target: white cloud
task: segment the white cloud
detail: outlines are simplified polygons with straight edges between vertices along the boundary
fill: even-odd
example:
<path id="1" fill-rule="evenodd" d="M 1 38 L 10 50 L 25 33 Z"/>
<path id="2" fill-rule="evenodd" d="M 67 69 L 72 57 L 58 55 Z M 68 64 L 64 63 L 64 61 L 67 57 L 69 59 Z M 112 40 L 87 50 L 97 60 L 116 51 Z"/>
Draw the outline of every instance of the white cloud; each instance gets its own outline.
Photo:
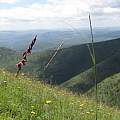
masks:
<path id="1" fill-rule="evenodd" d="M 45 4 L 35 3 L 29 6 L 25 7 L 20 6 L 9 9 L 0 9 L 0 19 L 4 20 L 2 22 L 0 20 L 0 24 L 4 22 L 3 28 L 5 24 L 9 24 L 10 26 L 15 24 L 16 22 L 16 27 L 22 27 L 25 25 L 29 28 L 28 26 L 34 27 L 44 27 L 42 28 L 51 27 L 49 28 L 54 27 L 60 26 L 64 27 L 69 26 L 65 24 L 66 20 L 68 22 L 73 26 L 78 26 L 85 25 L 86 21 L 87 19 L 88 21 L 88 13 L 91 12 L 92 14 L 96 19 L 95 21 L 98 23 L 102 21 L 96 18 L 100 18 L 103 20 L 102 22 L 110 21 L 108 22 L 109 24 L 113 15 L 116 17 L 115 15 L 120 13 L 120 8 L 118 8 L 118 4 L 116 3 L 120 3 L 120 0 L 108 0 L 110 1 L 104 0 L 61 0 L 47 0 L 49 1 Z M 12 3 L 16 1 L 17 0 L 0 0 L 0 2 L 2 1 L 6 2 L 8 1 Z M 109 19 L 105 16 L 109 15 Z M 114 7 L 117 5 L 117 8 Z"/>
<path id="2" fill-rule="evenodd" d="M 104 12 L 110 14 L 115 14 L 113 13 L 120 14 L 120 8 L 114 8 L 106 7 L 108 8 L 104 8 Z"/>
<path id="3" fill-rule="evenodd" d="M 11 4 L 16 2 L 16 0 L 0 0 L 0 3 L 7 3 Z"/>
<path id="4" fill-rule="evenodd" d="M 60 17 L 58 18 L 63 17 L 71 17 L 78 16 L 78 13 L 81 17 L 85 12 L 88 12 L 89 11 L 89 7 L 85 2 L 81 2 L 78 0 L 75 1 L 71 0 L 61 0 L 61 2 L 57 0 L 49 0 L 47 4 L 40 4 L 36 3 L 31 5 L 31 6 L 25 8 L 23 7 L 18 7 L 10 9 L 1 9 L 0 12 L 0 17 L 5 17 L 19 19 L 34 19 L 43 17 L 47 17 L 47 18 L 49 17 L 51 18 Z M 51 3 L 52 1 L 52 5 Z"/>

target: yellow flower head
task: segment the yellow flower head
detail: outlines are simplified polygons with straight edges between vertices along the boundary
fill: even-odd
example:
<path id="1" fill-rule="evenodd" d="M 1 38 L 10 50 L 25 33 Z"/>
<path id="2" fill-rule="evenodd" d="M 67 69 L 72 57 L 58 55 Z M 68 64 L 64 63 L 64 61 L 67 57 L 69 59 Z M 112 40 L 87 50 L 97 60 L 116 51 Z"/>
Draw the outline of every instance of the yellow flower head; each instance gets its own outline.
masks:
<path id="1" fill-rule="evenodd" d="M 49 104 L 53 101 L 48 100 L 47 99 L 46 104 Z"/>
<path id="2" fill-rule="evenodd" d="M 84 105 L 85 104 L 80 104 L 80 107 L 83 107 Z"/>
<path id="3" fill-rule="evenodd" d="M 90 114 L 89 110 L 88 112 L 85 113 Z"/>
<path id="4" fill-rule="evenodd" d="M 23 76 L 26 74 L 22 73 L 20 74 Z"/>
<path id="5" fill-rule="evenodd" d="M 36 115 L 36 114 L 33 110 L 31 113 L 32 115 Z"/>
<path id="6" fill-rule="evenodd" d="M 3 72 L 4 76 L 6 72 L 4 70 Z"/>

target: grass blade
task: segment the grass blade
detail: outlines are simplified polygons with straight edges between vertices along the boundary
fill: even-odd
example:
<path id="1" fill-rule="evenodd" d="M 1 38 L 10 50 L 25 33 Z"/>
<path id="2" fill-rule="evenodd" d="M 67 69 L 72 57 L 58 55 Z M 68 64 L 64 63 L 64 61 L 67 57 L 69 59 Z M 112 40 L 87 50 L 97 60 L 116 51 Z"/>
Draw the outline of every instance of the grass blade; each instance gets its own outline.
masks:
<path id="1" fill-rule="evenodd" d="M 93 66 L 94 77 L 95 85 L 95 92 L 96 106 L 96 118 L 95 119 L 97 120 L 98 116 L 98 108 L 97 110 L 98 106 L 98 93 L 97 95 L 98 91 L 97 80 L 97 73 L 96 62 L 96 58 L 94 46 L 94 40 L 93 31 L 91 17 L 89 13 L 89 17 L 90 29 L 91 35 L 91 39 L 92 51 L 88 45 L 88 47 L 92 58 Z"/>

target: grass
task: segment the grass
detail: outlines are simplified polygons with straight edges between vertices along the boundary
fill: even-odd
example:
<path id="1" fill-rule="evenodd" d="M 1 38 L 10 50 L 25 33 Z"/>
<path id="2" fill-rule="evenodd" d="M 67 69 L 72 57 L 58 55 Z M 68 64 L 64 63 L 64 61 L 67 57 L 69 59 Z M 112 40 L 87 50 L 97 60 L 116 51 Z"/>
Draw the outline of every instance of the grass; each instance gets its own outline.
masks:
<path id="1" fill-rule="evenodd" d="M 93 33 L 92 22 L 90 14 L 89 15 L 89 21 L 90 25 L 91 39 L 92 48 L 91 50 L 88 44 L 89 53 L 90 53 L 93 65 L 94 78 L 95 86 L 95 94 L 96 108 L 96 120 L 98 119 L 98 112 L 97 108 L 98 102 L 98 94 L 97 96 L 98 91 L 97 80 L 97 74 L 96 61 L 96 55 L 94 45 L 94 37 Z"/>
<path id="2" fill-rule="evenodd" d="M 79 74 L 76 76 L 72 78 L 66 82 L 62 84 L 61 85 L 61 86 L 69 88 L 74 91 L 84 93 L 91 89 L 94 85 L 94 79 L 93 75 L 94 75 L 92 68 L 88 69 L 88 70 L 84 72 Z M 120 61 L 119 63 L 120 59 L 120 53 L 118 50 L 118 52 L 110 57 L 104 61 L 98 64 L 97 64 L 96 68 L 97 66 L 97 81 L 98 83 L 103 81 L 104 79 L 113 75 L 116 73 L 119 73 L 120 71 Z M 113 82 L 114 84 L 114 79 Z"/>
<path id="3" fill-rule="evenodd" d="M 91 100 L 84 96 L 78 96 L 66 91 L 67 90 L 60 90 L 59 88 L 48 85 L 46 85 L 38 81 L 32 80 L 22 75 L 17 78 L 13 77 L 16 75 L 10 73 L 3 70 L 0 70 L 0 120 L 94 120 L 95 118 L 95 110 L 96 110 L 95 106 L 95 102 Z M 120 118 L 120 111 L 114 108 L 114 109 L 101 104 L 99 104 L 98 107 L 98 120 L 119 120 Z"/>
<path id="4" fill-rule="evenodd" d="M 115 106 L 119 108 L 120 108 L 120 73 L 118 73 L 114 75 L 107 78 L 100 83 L 98 85 L 98 95 L 99 101 L 101 101 L 110 106 Z M 94 97 L 94 93 L 95 89 L 94 87 L 87 92 L 87 93 L 89 96 L 90 98 L 91 96 Z"/>

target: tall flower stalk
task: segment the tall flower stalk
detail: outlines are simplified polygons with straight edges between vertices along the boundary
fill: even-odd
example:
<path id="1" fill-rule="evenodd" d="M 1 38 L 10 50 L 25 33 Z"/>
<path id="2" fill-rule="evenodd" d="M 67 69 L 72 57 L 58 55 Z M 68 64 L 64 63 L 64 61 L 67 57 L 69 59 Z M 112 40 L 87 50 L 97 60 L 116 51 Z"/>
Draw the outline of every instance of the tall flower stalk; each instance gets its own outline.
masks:
<path id="1" fill-rule="evenodd" d="M 17 72 L 16 77 L 18 76 L 20 71 L 21 71 L 22 66 L 25 66 L 27 61 L 27 56 L 30 55 L 32 50 L 37 38 L 37 34 L 32 41 L 31 44 L 29 44 L 28 48 L 24 51 L 22 55 L 22 59 L 17 63 L 19 64 L 16 64 L 17 68 L 18 68 Z"/>
<path id="2" fill-rule="evenodd" d="M 97 120 L 98 116 L 98 108 L 97 110 L 98 106 L 98 92 L 97 79 L 97 74 L 96 61 L 96 57 L 94 45 L 94 38 L 93 31 L 92 22 L 90 14 L 89 15 L 89 22 L 90 26 L 91 38 L 91 49 L 89 45 L 88 46 L 89 51 L 92 59 L 93 65 L 93 71 L 95 86 L 95 93 L 96 107 L 96 118 L 95 119 Z"/>

